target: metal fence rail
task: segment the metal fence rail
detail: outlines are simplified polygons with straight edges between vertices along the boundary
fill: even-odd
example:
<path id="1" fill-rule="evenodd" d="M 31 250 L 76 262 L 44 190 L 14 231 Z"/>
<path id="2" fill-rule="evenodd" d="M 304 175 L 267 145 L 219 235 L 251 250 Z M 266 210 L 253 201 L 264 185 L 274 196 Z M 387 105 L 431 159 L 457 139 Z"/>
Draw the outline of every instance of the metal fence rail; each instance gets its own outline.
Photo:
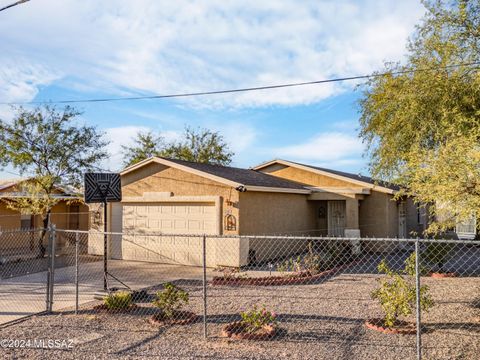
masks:
<path id="1" fill-rule="evenodd" d="M 183 234 L 113 233 L 60 230 L 52 228 L 45 233 L 40 230 L 0 233 L 0 323 L 13 320 L 7 313 L 17 313 L 18 317 L 43 311 L 74 315 L 68 321 L 94 317 L 112 331 L 137 329 L 168 329 L 168 335 L 160 341 L 193 341 L 204 338 L 211 342 L 227 338 L 240 341 L 257 340 L 259 355 L 272 356 L 285 352 L 305 357 L 334 358 L 347 351 L 351 358 L 382 354 L 383 358 L 475 358 L 480 348 L 480 241 L 371 238 L 343 238 L 288 236 L 223 236 Z M 235 356 L 248 357 L 248 347 L 238 347 Z M 39 251 L 40 238 L 46 248 L 45 255 Z M 76 321 L 75 330 L 82 332 L 81 320 Z M 104 254 L 108 260 L 108 272 L 104 273 Z M 107 238 L 107 254 L 104 253 L 104 234 Z M 132 332 L 130 341 L 135 342 L 136 333 Z M 106 278 L 108 291 L 102 292 Z M 262 348 L 263 341 L 271 341 Z"/>

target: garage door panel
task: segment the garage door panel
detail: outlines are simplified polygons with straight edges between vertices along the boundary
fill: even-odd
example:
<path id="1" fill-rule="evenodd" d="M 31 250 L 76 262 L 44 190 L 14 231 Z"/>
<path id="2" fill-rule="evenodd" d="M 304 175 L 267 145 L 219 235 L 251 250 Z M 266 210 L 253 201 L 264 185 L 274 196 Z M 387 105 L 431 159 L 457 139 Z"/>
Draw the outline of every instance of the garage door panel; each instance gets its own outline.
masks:
<path id="1" fill-rule="evenodd" d="M 189 220 L 188 223 L 188 229 L 191 231 L 198 230 L 202 230 L 201 222 L 197 220 Z"/>
<path id="2" fill-rule="evenodd" d="M 173 210 L 172 206 L 168 206 L 164 205 L 160 207 L 160 212 L 166 214 L 171 214 L 173 213 L 172 209 Z"/>
<path id="3" fill-rule="evenodd" d="M 173 221 L 171 220 L 161 220 L 161 227 L 162 229 L 166 229 L 169 230 L 173 228 Z"/>
<path id="4" fill-rule="evenodd" d="M 120 247 L 113 253 L 111 257 L 131 260 L 182 264 L 201 265 L 202 258 L 201 254 L 202 250 L 201 238 L 197 237 L 173 236 L 167 234 L 217 234 L 218 214 L 214 203 L 203 203 L 175 203 L 123 204 L 121 208 L 122 228 L 123 232 L 162 234 L 162 236 L 141 236 L 125 235 Z"/>

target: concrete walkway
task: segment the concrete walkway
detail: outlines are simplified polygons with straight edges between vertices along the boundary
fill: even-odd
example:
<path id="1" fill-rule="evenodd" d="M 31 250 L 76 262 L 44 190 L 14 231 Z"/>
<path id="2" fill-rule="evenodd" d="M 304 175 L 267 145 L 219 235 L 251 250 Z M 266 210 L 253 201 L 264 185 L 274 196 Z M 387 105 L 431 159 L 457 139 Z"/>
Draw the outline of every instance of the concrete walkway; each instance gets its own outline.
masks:
<path id="1" fill-rule="evenodd" d="M 47 271 L 23 276 L 0 280 L 0 324 L 1 324 L 46 310 L 46 293 Z M 202 268 L 177 265 L 170 265 L 154 263 L 113 260 L 109 260 L 109 272 L 133 289 L 139 289 L 156 285 L 169 281 L 182 280 L 202 281 Z M 71 266 L 55 269 L 55 282 L 53 311 L 75 306 L 75 268 Z M 79 265 L 79 304 L 85 303 L 93 300 L 93 296 L 96 291 L 103 289 L 103 261 L 84 263 Z M 114 287 L 122 287 L 122 285 L 110 279 L 109 286 Z M 207 273 L 209 280 L 213 274 L 210 269 Z"/>

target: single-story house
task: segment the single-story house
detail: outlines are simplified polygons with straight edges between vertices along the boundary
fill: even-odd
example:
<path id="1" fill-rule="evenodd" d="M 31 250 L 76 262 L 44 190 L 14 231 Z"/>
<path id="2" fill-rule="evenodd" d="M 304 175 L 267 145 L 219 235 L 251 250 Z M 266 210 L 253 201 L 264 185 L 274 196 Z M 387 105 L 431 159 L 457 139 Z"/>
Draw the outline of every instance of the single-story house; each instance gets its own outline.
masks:
<path id="1" fill-rule="evenodd" d="M 394 201 L 393 197 L 398 188 L 390 184 L 376 182 L 368 177 L 311 166 L 283 160 L 274 160 L 249 169 L 237 168 L 153 157 L 126 168 L 121 173 L 123 199 L 121 203 L 109 203 L 109 231 L 144 235 L 125 235 L 111 240 L 109 252 L 112 258 L 152 261 L 168 261 L 190 264 L 201 264 L 201 252 L 199 239 L 177 236 L 167 236 L 172 234 L 197 235 L 308 235 L 348 237 L 407 237 L 412 232 L 421 233 L 425 226 L 425 217 L 409 198 L 404 201 Z M 257 259 L 263 259 L 275 248 L 279 251 L 287 246 L 274 239 L 268 241 L 240 240 L 225 237 L 217 240 L 216 244 L 208 243 L 209 265 L 243 265 L 253 253 Z M 99 236 L 92 235 L 91 252 L 103 252 Z M 102 229 L 101 221 L 94 222 L 94 231 Z M 163 234 L 161 238 L 146 235 Z M 99 210 L 97 218 L 101 217 Z"/>
<path id="2" fill-rule="evenodd" d="M 0 231 L 11 230 L 26 230 L 39 229 L 44 228 L 41 215 L 23 214 L 19 211 L 9 208 L 7 203 L 17 198 L 26 196 L 22 188 L 22 183 L 29 180 L 23 179 L 9 179 L 5 180 L 0 180 Z M 89 210 L 88 206 L 76 200 L 79 199 L 79 194 L 75 194 L 59 188 L 56 195 L 58 202 L 52 209 L 50 218 L 51 223 L 55 224 L 58 229 L 83 230 L 88 230 L 89 226 Z M 32 235 L 25 232 L 24 235 L 18 234 L 13 234 L 9 237 L 0 237 L 0 250 L 17 248 L 23 248 L 34 247 L 33 242 Z"/>

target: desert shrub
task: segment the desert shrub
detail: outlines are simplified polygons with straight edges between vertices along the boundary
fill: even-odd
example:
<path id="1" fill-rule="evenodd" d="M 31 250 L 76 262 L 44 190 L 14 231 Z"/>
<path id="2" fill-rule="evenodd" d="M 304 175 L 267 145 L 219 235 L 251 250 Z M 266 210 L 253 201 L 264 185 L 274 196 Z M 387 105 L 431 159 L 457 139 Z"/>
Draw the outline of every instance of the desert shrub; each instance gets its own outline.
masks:
<path id="1" fill-rule="evenodd" d="M 307 252 L 305 255 L 292 258 L 286 260 L 277 265 L 277 271 L 284 272 L 293 272 L 297 273 L 302 272 L 306 272 L 311 274 L 315 274 L 319 272 L 341 264 L 345 261 L 345 247 L 341 244 L 326 244 L 322 246 L 315 244 L 309 243 Z"/>
<path id="2" fill-rule="evenodd" d="M 165 283 L 164 286 L 164 290 L 156 292 L 157 299 L 152 303 L 161 310 L 166 318 L 174 318 L 175 312 L 180 310 L 183 306 L 189 302 L 189 294 L 184 290 L 171 283 Z"/>
<path id="3" fill-rule="evenodd" d="M 244 272 L 242 272 L 240 268 L 232 267 L 221 267 L 216 271 L 221 271 L 222 273 L 222 278 L 225 280 L 234 280 L 242 278 L 247 278 L 248 274 Z"/>
<path id="4" fill-rule="evenodd" d="M 117 292 L 111 293 L 105 297 L 103 301 L 104 301 L 105 306 L 110 310 L 118 310 L 125 309 L 129 307 L 133 304 L 132 294 L 128 291 L 121 291 Z"/>
<path id="5" fill-rule="evenodd" d="M 451 256 L 454 249 L 454 245 L 450 243 L 429 243 L 422 257 L 430 266 L 429 270 L 432 271 L 444 272 L 444 266 Z"/>
<path id="6" fill-rule="evenodd" d="M 303 270 L 305 270 L 304 269 L 301 256 L 297 256 L 299 257 L 287 259 L 278 265 L 277 266 L 277 270 L 281 272 L 299 272 Z"/>
<path id="7" fill-rule="evenodd" d="M 264 307 L 259 308 L 255 305 L 252 309 L 244 312 L 240 313 L 242 319 L 241 323 L 245 326 L 245 330 L 250 333 L 253 333 L 267 325 L 271 325 L 272 326 L 276 324 L 276 320 L 277 316 L 275 312 L 269 311 Z"/>
<path id="8" fill-rule="evenodd" d="M 392 327 L 396 325 L 400 316 L 408 316 L 412 314 L 416 306 L 415 262 L 415 252 L 410 257 L 405 260 L 405 266 L 403 270 L 399 271 L 392 270 L 384 259 L 378 266 L 378 271 L 387 276 L 379 280 L 380 286 L 371 293 L 371 297 L 379 301 L 384 313 L 384 325 L 388 327 Z M 430 295 L 428 286 L 422 285 L 420 288 L 420 306 L 422 311 L 428 311 L 434 304 L 433 300 Z"/>

